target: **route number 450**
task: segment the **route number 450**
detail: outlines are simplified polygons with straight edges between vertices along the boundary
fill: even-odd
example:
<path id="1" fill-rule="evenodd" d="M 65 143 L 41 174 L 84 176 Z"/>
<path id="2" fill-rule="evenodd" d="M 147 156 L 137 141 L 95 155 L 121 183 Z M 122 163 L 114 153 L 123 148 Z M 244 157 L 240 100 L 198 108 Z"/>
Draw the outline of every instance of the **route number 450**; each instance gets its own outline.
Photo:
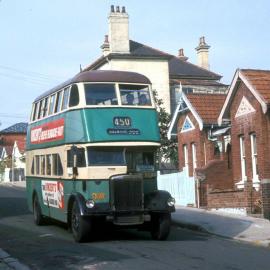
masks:
<path id="1" fill-rule="evenodd" d="M 116 126 L 127 127 L 131 126 L 131 121 L 130 117 L 114 117 L 113 122 L 115 127 Z"/>

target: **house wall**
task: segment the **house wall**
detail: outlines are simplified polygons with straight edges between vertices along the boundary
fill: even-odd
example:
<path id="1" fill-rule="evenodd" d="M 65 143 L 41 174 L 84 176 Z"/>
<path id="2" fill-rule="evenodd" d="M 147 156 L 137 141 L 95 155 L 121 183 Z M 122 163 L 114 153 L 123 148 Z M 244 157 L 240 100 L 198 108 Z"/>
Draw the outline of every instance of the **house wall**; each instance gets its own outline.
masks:
<path id="1" fill-rule="evenodd" d="M 250 137 L 251 133 L 255 133 L 257 141 L 258 165 L 258 169 L 259 179 L 270 179 L 270 147 L 269 143 L 270 138 L 269 129 L 269 113 L 266 115 L 263 114 L 262 109 L 260 104 L 253 95 L 243 83 L 241 83 L 236 93 L 232 103 L 230 111 L 231 123 L 231 133 L 233 168 L 233 177 L 235 184 L 241 180 L 241 171 L 240 148 L 239 136 L 243 135 L 244 137 L 246 161 L 246 173 L 248 182 L 252 182 L 253 175 L 252 174 L 252 167 L 251 144 L 251 139 Z M 235 117 L 237 110 L 244 95 L 256 111 L 243 115 L 244 116 Z"/>
<path id="2" fill-rule="evenodd" d="M 181 115 L 178 122 L 178 146 L 179 166 L 179 170 L 182 171 L 185 164 L 183 149 L 183 145 L 187 145 L 188 153 L 188 157 L 189 175 L 193 177 L 193 173 L 194 169 L 193 166 L 192 147 L 192 143 L 195 143 L 196 149 L 197 168 L 203 167 L 211 160 L 215 159 L 214 152 L 214 147 L 215 149 L 214 143 L 208 140 L 208 131 L 209 130 L 205 129 L 201 131 L 197 122 L 192 113 L 188 111 L 188 113 Z M 192 130 L 184 132 L 181 132 L 182 127 L 187 116 L 189 117 L 195 128 Z"/>
<path id="3" fill-rule="evenodd" d="M 119 70 L 137 72 L 142 74 L 149 78 L 152 84 L 152 88 L 156 90 L 158 94 L 159 98 L 163 100 L 166 111 L 170 113 L 171 111 L 170 97 L 169 74 L 169 68 L 167 60 L 159 60 L 153 59 L 149 60 L 143 59 L 122 59 L 124 60 L 116 59 L 112 59 L 110 62 L 99 68 L 102 70 Z"/>

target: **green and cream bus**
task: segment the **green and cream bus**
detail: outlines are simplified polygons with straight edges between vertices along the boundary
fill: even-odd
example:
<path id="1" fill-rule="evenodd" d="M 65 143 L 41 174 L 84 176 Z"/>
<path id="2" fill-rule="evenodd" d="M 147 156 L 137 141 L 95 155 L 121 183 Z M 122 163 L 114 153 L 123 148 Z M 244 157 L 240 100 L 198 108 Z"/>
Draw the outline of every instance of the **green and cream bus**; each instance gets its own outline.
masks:
<path id="1" fill-rule="evenodd" d="M 171 214 L 174 210 L 174 200 L 168 192 L 157 190 L 157 176 L 155 164 L 155 153 L 160 145 L 160 137 L 157 116 L 149 79 L 139 73 L 116 71 L 88 71 L 80 73 L 71 79 L 36 98 L 33 104 L 31 116 L 27 134 L 27 167 L 26 172 L 28 205 L 34 216 L 34 220 L 37 225 L 41 225 L 46 218 L 52 218 L 68 224 L 76 241 L 81 242 L 88 238 L 91 234 L 94 222 L 98 219 L 121 226 L 139 226 L 149 230 L 153 238 L 159 240 L 166 239 L 170 230 L 170 222 Z"/>

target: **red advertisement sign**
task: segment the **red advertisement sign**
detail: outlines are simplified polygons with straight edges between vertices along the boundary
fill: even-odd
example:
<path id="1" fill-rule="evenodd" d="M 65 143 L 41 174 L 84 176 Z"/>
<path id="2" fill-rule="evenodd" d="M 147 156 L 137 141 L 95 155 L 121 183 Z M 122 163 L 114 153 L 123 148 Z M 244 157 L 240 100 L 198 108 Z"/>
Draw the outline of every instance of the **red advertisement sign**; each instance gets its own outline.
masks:
<path id="1" fill-rule="evenodd" d="M 50 142 L 59 140 L 64 139 L 64 118 L 62 118 L 57 120 L 35 127 L 31 129 L 31 143 L 36 144 Z"/>

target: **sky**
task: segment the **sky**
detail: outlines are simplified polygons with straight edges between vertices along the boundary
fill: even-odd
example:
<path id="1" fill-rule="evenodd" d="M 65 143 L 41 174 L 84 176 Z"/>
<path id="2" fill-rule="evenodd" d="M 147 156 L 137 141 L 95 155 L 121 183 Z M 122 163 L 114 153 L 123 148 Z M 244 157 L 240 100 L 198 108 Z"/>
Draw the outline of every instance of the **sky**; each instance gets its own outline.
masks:
<path id="1" fill-rule="evenodd" d="M 200 36 L 205 36 L 206 41 L 211 47 L 209 52 L 210 70 L 223 76 L 221 82 L 230 84 L 237 68 L 270 69 L 270 0 L 264 0 L 169 0 L 165 1 L 157 0 L 140 1 L 130 0 L 42 0 L 0 0 L 0 126 L 0 130 L 19 122 L 28 122 L 33 100 L 43 92 L 72 77 L 80 71 L 80 65 L 84 67 L 96 60 L 102 53 L 100 48 L 104 39 L 104 35 L 108 33 L 108 23 L 107 19 L 111 5 L 125 6 L 129 17 L 130 39 L 153 47 L 171 54 L 177 55 L 180 48 L 184 48 L 185 53 L 191 63 L 197 64 L 197 57 L 195 49 L 198 45 Z"/>

